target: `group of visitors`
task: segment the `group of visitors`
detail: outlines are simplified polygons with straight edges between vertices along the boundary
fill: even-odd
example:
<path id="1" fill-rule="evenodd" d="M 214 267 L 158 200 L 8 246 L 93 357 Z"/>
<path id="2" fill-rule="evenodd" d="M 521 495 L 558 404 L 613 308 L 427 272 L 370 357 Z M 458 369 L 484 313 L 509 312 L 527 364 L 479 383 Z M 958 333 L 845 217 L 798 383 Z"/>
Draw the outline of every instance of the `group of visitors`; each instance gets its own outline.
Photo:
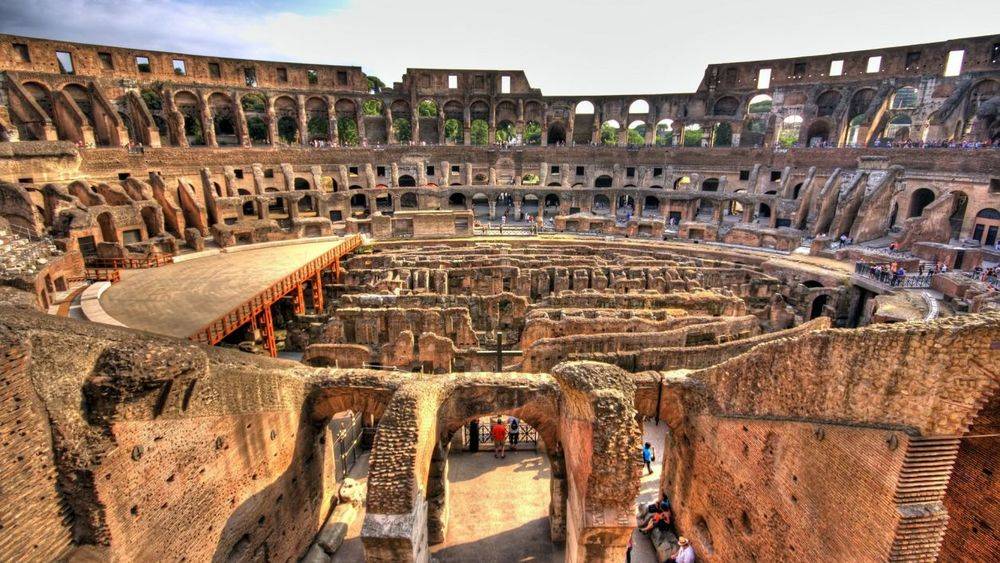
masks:
<path id="1" fill-rule="evenodd" d="M 648 505 L 638 517 L 638 530 L 655 542 L 660 542 L 666 544 L 676 544 L 676 548 L 667 556 L 667 561 L 673 563 L 696 563 L 695 551 L 686 537 L 677 535 L 670 501 L 666 494 L 661 493 L 660 499 L 656 502 Z M 627 549 L 627 562 L 631 563 L 631 556 L 633 548 L 631 539 Z"/>
<path id="2" fill-rule="evenodd" d="M 497 417 L 491 427 L 490 433 L 494 446 L 494 458 L 505 458 L 507 442 L 509 442 L 511 450 L 515 450 L 519 442 L 520 434 L 520 421 L 514 417 L 510 417 L 506 425 L 501 417 Z"/>

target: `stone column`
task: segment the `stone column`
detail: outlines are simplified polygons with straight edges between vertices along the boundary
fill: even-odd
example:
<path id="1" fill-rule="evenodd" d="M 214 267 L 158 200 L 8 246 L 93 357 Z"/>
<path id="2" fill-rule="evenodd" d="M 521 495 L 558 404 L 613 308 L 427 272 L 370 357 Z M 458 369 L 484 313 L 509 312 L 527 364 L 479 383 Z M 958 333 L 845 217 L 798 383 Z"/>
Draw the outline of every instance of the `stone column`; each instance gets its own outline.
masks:
<path id="1" fill-rule="evenodd" d="M 233 109 L 235 120 L 236 131 L 239 138 L 240 145 L 247 148 L 252 147 L 252 141 L 249 134 L 246 116 L 241 103 L 238 92 L 232 91 L 230 94 L 231 99 L 234 100 Z"/>
<path id="2" fill-rule="evenodd" d="M 573 145 L 575 122 L 575 105 L 569 109 L 568 115 L 568 119 L 566 129 L 566 145 L 569 146 Z"/>
<path id="3" fill-rule="evenodd" d="M 332 146 L 339 146 L 339 126 L 335 109 L 335 98 L 332 96 L 327 96 L 326 99 L 328 110 L 328 131 L 327 142 Z"/>
<path id="4" fill-rule="evenodd" d="M 388 105 L 384 105 L 383 110 L 386 126 L 387 144 L 395 144 L 398 142 L 396 138 L 395 133 L 393 129 L 393 117 L 390 109 Z"/>
<path id="5" fill-rule="evenodd" d="M 438 109 L 438 117 L 437 121 L 438 125 L 438 142 L 441 146 L 447 144 L 447 140 L 445 134 L 446 118 L 442 104 Z"/>
<path id="6" fill-rule="evenodd" d="M 206 146 L 214 147 L 218 147 L 217 139 L 215 134 L 214 121 L 210 105 L 204 95 L 199 95 L 199 99 L 200 113 L 202 125 L 203 136 Z"/>
<path id="7" fill-rule="evenodd" d="M 420 134 L 420 117 L 418 112 L 416 106 L 411 106 L 411 143 L 416 145 L 419 144 Z"/>
<path id="8" fill-rule="evenodd" d="M 390 187 L 397 187 L 399 184 L 399 170 L 397 162 L 393 161 L 390 165 L 390 180 L 391 184 Z"/>
<path id="9" fill-rule="evenodd" d="M 277 120 L 274 104 L 274 98 L 267 98 L 267 108 L 266 112 L 267 116 L 267 122 L 269 142 L 272 145 L 276 144 L 278 139 Z"/>
<path id="10" fill-rule="evenodd" d="M 309 140 L 308 121 L 305 106 L 305 97 L 303 94 L 299 94 L 296 99 L 297 107 L 297 119 L 299 127 L 299 143 L 303 145 L 308 145 Z"/>
<path id="11" fill-rule="evenodd" d="M 685 125 L 683 122 L 679 122 L 675 121 L 672 125 L 673 129 L 673 138 L 674 136 L 673 145 L 676 147 L 682 147 L 684 143 L 684 139 Z"/>

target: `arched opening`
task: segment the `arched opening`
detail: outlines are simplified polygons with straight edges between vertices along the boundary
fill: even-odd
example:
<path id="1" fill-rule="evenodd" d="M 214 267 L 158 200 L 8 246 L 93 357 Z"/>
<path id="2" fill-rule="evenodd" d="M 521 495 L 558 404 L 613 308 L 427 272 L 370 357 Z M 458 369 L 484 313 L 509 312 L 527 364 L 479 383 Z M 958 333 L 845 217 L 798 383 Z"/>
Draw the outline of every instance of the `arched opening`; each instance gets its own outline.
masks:
<path id="1" fill-rule="evenodd" d="M 688 147 L 699 147 L 703 146 L 704 136 L 703 138 L 702 129 L 700 124 L 695 123 L 687 126 L 684 130 L 683 142 L 683 146 Z"/>
<path id="2" fill-rule="evenodd" d="M 994 208 L 984 208 L 976 214 L 972 238 L 986 246 L 993 246 L 997 244 L 998 236 L 998 229 L 1000 229 L 1000 211 Z"/>
<path id="3" fill-rule="evenodd" d="M 209 98 L 209 103 L 211 110 L 216 141 L 219 146 L 234 146 L 239 144 L 239 139 L 237 135 L 232 100 L 224 94 L 218 93 L 214 93 Z"/>
<path id="4" fill-rule="evenodd" d="M 394 117 L 392 123 L 392 130 L 397 142 L 402 143 L 409 143 L 412 139 L 412 126 L 409 119 L 403 117 L 397 118 Z"/>
<path id="5" fill-rule="evenodd" d="M 612 119 L 602 123 L 600 130 L 600 140 L 603 145 L 615 146 L 618 142 L 618 133 L 621 127 L 620 123 L 616 120 Z"/>
<path id="6" fill-rule="evenodd" d="M 654 214 L 659 212 L 660 204 L 660 200 L 654 196 L 650 195 L 645 197 L 643 207 L 643 214 Z"/>
<path id="7" fill-rule="evenodd" d="M 713 146 L 720 147 L 732 147 L 732 128 L 731 124 L 727 122 L 716 124 L 713 140 Z"/>
<path id="8" fill-rule="evenodd" d="M 102 241 L 115 243 L 119 242 L 119 239 L 114 219 L 110 212 L 103 212 L 97 216 L 98 223 L 101 233 Z"/>
<path id="9" fill-rule="evenodd" d="M 547 143 L 551 145 L 558 145 L 565 144 L 566 140 L 566 130 L 564 125 L 560 122 L 554 122 L 549 125 L 547 136 Z"/>
<path id="10" fill-rule="evenodd" d="M 560 205 L 560 198 L 555 194 L 547 194 L 544 201 L 544 206 L 546 211 L 557 211 Z"/>
<path id="11" fill-rule="evenodd" d="M 146 230 L 147 237 L 155 237 L 163 234 L 161 229 L 159 217 L 155 208 L 146 206 L 142 208 L 140 214 Z"/>
<path id="12" fill-rule="evenodd" d="M 637 146 L 644 145 L 647 126 L 645 122 L 641 120 L 636 120 L 629 124 L 627 132 L 627 145 Z"/>
<path id="13" fill-rule="evenodd" d="M 731 199 L 727 208 L 728 215 L 732 216 L 741 217 L 744 211 L 744 206 L 742 202 L 738 200 L 734 199 L 732 201 Z M 745 193 L 745 190 L 738 190 L 733 194 L 741 193 Z"/>
<path id="14" fill-rule="evenodd" d="M 818 120 L 809 125 L 806 136 L 808 147 L 818 146 L 829 142 L 831 130 L 829 123 L 824 120 Z"/>
<path id="15" fill-rule="evenodd" d="M 758 217 L 762 219 L 771 217 L 771 209 L 769 205 L 762 202 L 759 206 Z"/>
<path id="16" fill-rule="evenodd" d="M 542 125 L 536 121 L 531 120 L 525 123 L 523 138 L 522 140 L 524 144 L 531 145 L 540 145 L 542 136 Z"/>
<path id="17" fill-rule="evenodd" d="M 638 114 L 645 115 L 649 113 L 649 105 L 647 101 L 643 99 L 637 99 L 630 104 L 629 108 L 628 113 L 633 115 Z"/>
<path id="18" fill-rule="evenodd" d="M 448 203 L 449 207 L 454 210 L 464 210 L 467 208 L 467 204 L 465 195 L 461 193 L 454 193 L 449 196 Z"/>
<path id="19" fill-rule="evenodd" d="M 464 139 L 462 123 L 459 119 L 453 118 L 448 118 L 445 122 L 445 136 L 446 142 L 457 144 L 464 144 Z"/>
<path id="20" fill-rule="evenodd" d="M 376 196 L 375 201 L 376 209 L 383 214 L 390 214 L 394 211 L 393 206 L 392 198 L 391 194 L 385 193 Z"/>
<path id="21" fill-rule="evenodd" d="M 277 123 L 277 127 L 279 138 L 284 142 L 290 144 L 295 143 L 298 135 L 298 126 L 295 119 L 289 116 L 279 117 Z"/>
<path id="22" fill-rule="evenodd" d="M 314 199 L 309 195 L 303 197 L 298 200 L 297 205 L 298 210 L 302 213 L 309 213 L 314 214 L 315 210 Z"/>
<path id="23" fill-rule="evenodd" d="M 585 100 L 577 103 L 575 110 L 575 115 L 585 115 L 594 114 L 595 109 L 593 103 Z"/>
<path id="24" fill-rule="evenodd" d="M 709 178 L 704 180 L 701 187 L 702 191 L 710 192 L 714 192 L 718 191 L 719 185 L 719 179 L 715 178 Z"/>
<path id="25" fill-rule="evenodd" d="M 611 175 L 602 175 L 595 178 L 594 188 L 610 188 L 613 181 Z"/>
<path id="26" fill-rule="evenodd" d="M 820 94 L 817 98 L 816 104 L 818 109 L 817 114 L 820 117 L 832 116 L 836 110 L 840 102 L 841 96 L 839 92 L 833 90 L 829 90 Z"/>
<path id="27" fill-rule="evenodd" d="M 437 103 L 430 99 L 424 99 L 418 103 L 418 117 L 431 117 L 436 118 L 438 115 L 438 107 Z"/>
<path id="28" fill-rule="evenodd" d="M 662 119 L 657 123 L 655 131 L 655 144 L 658 146 L 673 146 L 673 131 L 672 126 L 673 120 L 669 119 Z"/>
<path id="29" fill-rule="evenodd" d="M 919 94 L 916 88 L 907 86 L 898 89 L 894 94 L 890 105 L 891 109 L 912 109 L 917 107 L 919 98 Z"/>
<path id="30" fill-rule="evenodd" d="M 477 193 L 472 196 L 472 204 L 474 217 L 478 219 L 488 219 L 490 214 L 490 206 L 489 199 L 484 193 Z"/>
<path id="31" fill-rule="evenodd" d="M 739 106 L 739 101 L 735 98 L 731 96 L 724 96 L 715 102 L 712 114 L 719 116 L 736 116 Z"/>
<path id="32" fill-rule="evenodd" d="M 310 190 L 311 188 L 309 181 L 303 178 L 295 178 L 293 184 L 293 190 Z"/>
<path id="33" fill-rule="evenodd" d="M 255 202 L 252 198 L 247 198 L 242 205 L 241 211 L 243 216 L 248 217 L 253 217 L 257 215 L 255 206 Z M 251 194 L 245 190 L 239 190 L 240 195 L 248 196 Z"/>
<path id="34" fill-rule="evenodd" d="M 786 117 L 782 121 L 780 131 L 778 137 L 778 141 L 781 146 L 787 148 L 796 145 L 799 141 L 803 119 L 801 115 L 791 115 Z"/>
<path id="35" fill-rule="evenodd" d="M 912 122 L 911 118 L 907 115 L 897 115 L 890 120 L 886 126 L 885 130 L 884 137 L 889 139 L 903 141 L 908 140 L 910 135 L 910 129 Z"/>
<path id="36" fill-rule="evenodd" d="M 759 94 L 750 99 L 747 108 L 748 115 L 757 115 L 766 114 L 770 112 L 773 106 L 773 98 L 766 94 Z"/>
<path id="37" fill-rule="evenodd" d="M 470 141 L 472 145 L 481 146 L 486 145 L 488 141 L 489 127 L 485 119 L 475 119 L 471 121 L 470 128 Z"/>
<path id="38" fill-rule="evenodd" d="M 321 98 L 317 97 L 311 97 L 306 102 L 307 130 L 309 141 L 320 140 L 326 140 L 329 136 L 329 129 L 330 115 L 327 102 Z"/>
<path id="39" fill-rule="evenodd" d="M 530 220 L 538 215 L 539 207 L 539 198 L 533 194 L 525 194 L 522 200 L 521 211 L 525 220 Z"/>
<path id="40" fill-rule="evenodd" d="M 517 133 L 514 125 L 511 121 L 505 120 L 497 124 L 495 132 L 495 139 L 497 143 L 504 144 L 514 143 L 517 139 Z"/>
<path id="41" fill-rule="evenodd" d="M 935 200 L 935 195 L 933 191 L 927 188 L 919 188 L 913 192 L 910 199 L 909 214 L 908 216 L 912 218 L 921 216 L 925 207 Z"/>
<path id="42" fill-rule="evenodd" d="M 540 184 L 540 178 L 537 174 L 529 173 L 523 175 L 521 179 L 522 185 L 529 186 L 536 186 Z"/>
<path id="43" fill-rule="evenodd" d="M 359 218 L 364 218 L 368 217 L 370 213 L 367 198 L 363 193 L 354 193 L 350 199 L 350 205 L 352 216 Z"/>
<path id="44" fill-rule="evenodd" d="M 815 297 L 812 302 L 810 308 L 810 314 L 809 319 L 811 320 L 823 315 L 823 313 L 829 298 L 829 294 L 822 294 Z"/>
<path id="45" fill-rule="evenodd" d="M 400 207 L 404 209 L 414 209 L 418 208 L 418 202 L 417 195 L 411 192 L 407 192 L 400 196 Z"/>
<path id="46" fill-rule="evenodd" d="M 610 199 L 606 195 L 598 194 L 593 197 L 592 213 L 606 215 L 610 214 Z"/>
<path id="47" fill-rule="evenodd" d="M 682 176 L 674 182 L 674 188 L 675 190 L 688 188 L 691 182 L 690 177 L 686 176 Z"/>
<path id="48" fill-rule="evenodd" d="M 362 115 L 366 117 L 381 117 L 385 106 L 381 100 L 374 98 L 366 99 L 362 104 Z"/>
<path id="49" fill-rule="evenodd" d="M 960 236 L 961 231 L 964 224 L 964 218 L 966 213 L 968 201 L 968 197 L 964 192 L 958 191 L 951 192 L 952 200 L 952 210 L 949 217 L 949 221 L 951 230 L 951 240 L 957 240 Z"/>
<path id="50" fill-rule="evenodd" d="M 398 184 L 399 187 L 416 187 L 416 181 L 412 175 L 399 175 Z"/>
<path id="51" fill-rule="evenodd" d="M 204 145 L 205 141 L 201 120 L 198 97 L 189 92 L 183 91 L 174 94 L 174 103 L 175 107 L 182 115 L 184 122 L 184 133 L 189 145 L 193 146 Z"/>
<path id="52" fill-rule="evenodd" d="M 800 195 L 801 189 L 803 187 L 803 183 L 801 181 L 800 183 L 796 184 L 793 189 L 792 199 L 798 199 Z"/>

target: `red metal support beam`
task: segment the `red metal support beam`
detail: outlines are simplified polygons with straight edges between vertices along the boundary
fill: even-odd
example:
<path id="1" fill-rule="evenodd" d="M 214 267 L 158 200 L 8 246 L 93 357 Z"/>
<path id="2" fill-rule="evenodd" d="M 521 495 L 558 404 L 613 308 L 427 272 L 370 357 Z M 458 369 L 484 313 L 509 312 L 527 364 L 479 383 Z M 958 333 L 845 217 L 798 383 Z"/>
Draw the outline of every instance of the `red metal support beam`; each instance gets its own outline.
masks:
<path id="1" fill-rule="evenodd" d="M 189 339 L 207 345 L 215 345 L 228 335 L 251 320 L 254 315 L 260 315 L 266 308 L 270 319 L 269 306 L 292 291 L 303 282 L 315 276 L 323 270 L 333 267 L 339 281 L 341 270 L 339 262 L 340 258 L 360 247 L 363 241 L 359 235 L 351 235 L 326 252 L 285 277 L 275 282 L 250 299 L 209 323 L 190 336 Z M 273 340 L 273 323 L 271 328 Z"/>
<path id="2" fill-rule="evenodd" d="M 318 271 L 311 283 L 313 293 L 312 296 L 313 306 L 316 313 L 322 313 L 324 308 L 323 282 L 322 277 L 322 271 Z"/>

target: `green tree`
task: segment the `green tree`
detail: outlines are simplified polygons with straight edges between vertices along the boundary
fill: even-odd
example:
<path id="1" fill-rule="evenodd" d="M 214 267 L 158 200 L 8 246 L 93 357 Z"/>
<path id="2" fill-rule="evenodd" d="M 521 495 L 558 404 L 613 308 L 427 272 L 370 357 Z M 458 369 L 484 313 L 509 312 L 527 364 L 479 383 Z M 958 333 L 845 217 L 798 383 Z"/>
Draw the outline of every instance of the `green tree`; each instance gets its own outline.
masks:
<path id="1" fill-rule="evenodd" d="M 604 145 L 610 145 L 612 146 L 617 145 L 617 138 L 618 128 L 608 124 L 603 124 L 601 127 L 601 143 Z"/>
<path id="2" fill-rule="evenodd" d="M 365 116 L 379 116 L 382 114 L 383 104 L 380 100 L 372 98 L 362 103 L 362 114 Z"/>
<path id="3" fill-rule="evenodd" d="M 156 92 L 150 89 L 145 89 L 141 91 L 141 96 L 145 104 L 150 111 L 156 111 L 162 109 L 162 97 Z"/>
<path id="4" fill-rule="evenodd" d="M 185 116 L 185 135 L 190 138 L 189 141 L 193 144 L 204 144 L 204 138 L 203 131 L 200 119 L 196 116 Z"/>
<path id="5" fill-rule="evenodd" d="M 329 130 L 329 124 L 326 118 L 317 116 L 310 119 L 307 125 L 307 129 L 311 137 L 327 138 Z"/>
<path id="6" fill-rule="evenodd" d="M 247 119 L 247 125 L 248 133 L 252 142 L 267 142 L 268 130 L 266 123 L 260 117 L 251 117 Z"/>
<path id="7" fill-rule="evenodd" d="M 688 147 L 701 147 L 702 133 L 701 129 L 687 129 L 684 131 L 683 146 Z"/>
<path id="8" fill-rule="evenodd" d="M 279 138 L 290 144 L 297 141 L 298 128 L 296 124 L 295 119 L 289 116 L 284 116 L 279 119 L 277 123 L 277 127 Z"/>
<path id="9" fill-rule="evenodd" d="M 262 113 L 266 111 L 266 99 L 259 93 L 253 92 L 242 97 L 241 102 L 244 112 L 257 113 Z"/>
<path id="10" fill-rule="evenodd" d="M 445 120 L 445 136 L 446 140 L 459 144 L 464 143 L 464 137 L 462 124 L 459 120 L 452 118 Z"/>
<path id="11" fill-rule="evenodd" d="M 438 108 L 436 103 L 432 100 L 427 99 L 420 102 L 418 106 L 418 116 L 423 117 L 437 117 L 438 113 Z"/>
<path id="12" fill-rule="evenodd" d="M 502 143 L 506 143 L 515 139 L 516 135 L 516 130 L 513 124 L 509 122 L 502 122 L 497 128 L 495 134 L 497 142 Z"/>
<path id="13" fill-rule="evenodd" d="M 657 146 L 671 146 L 673 143 L 673 132 L 671 126 L 665 123 L 657 125 L 656 130 L 656 137 L 655 141 Z"/>
<path id="14" fill-rule="evenodd" d="M 645 142 L 645 133 L 646 127 L 644 123 L 628 130 L 627 135 L 627 144 L 632 145 L 643 145 Z"/>
<path id="15" fill-rule="evenodd" d="M 345 116 L 338 119 L 338 133 L 340 144 L 343 146 L 356 146 L 360 144 L 357 124 L 354 118 Z"/>
<path id="16" fill-rule="evenodd" d="M 538 122 L 530 121 L 525 126 L 524 133 L 524 137 L 523 141 L 527 144 L 532 145 L 537 145 L 541 143 L 542 131 L 541 126 Z"/>
<path id="17" fill-rule="evenodd" d="M 470 127 L 470 134 L 472 145 L 486 145 L 488 142 L 488 125 L 486 121 L 481 119 L 472 120 Z"/>
<path id="18" fill-rule="evenodd" d="M 732 129 L 729 123 L 720 123 L 716 128 L 714 145 L 721 147 L 728 147 L 732 145 Z"/>
<path id="19" fill-rule="evenodd" d="M 376 94 L 382 91 L 386 87 L 383 81 L 381 81 L 378 77 L 371 75 L 366 76 L 370 92 Z"/>
<path id="20" fill-rule="evenodd" d="M 407 142 L 412 140 L 412 129 L 410 121 L 404 118 L 393 119 L 393 131 L 398 142 Z"/>

